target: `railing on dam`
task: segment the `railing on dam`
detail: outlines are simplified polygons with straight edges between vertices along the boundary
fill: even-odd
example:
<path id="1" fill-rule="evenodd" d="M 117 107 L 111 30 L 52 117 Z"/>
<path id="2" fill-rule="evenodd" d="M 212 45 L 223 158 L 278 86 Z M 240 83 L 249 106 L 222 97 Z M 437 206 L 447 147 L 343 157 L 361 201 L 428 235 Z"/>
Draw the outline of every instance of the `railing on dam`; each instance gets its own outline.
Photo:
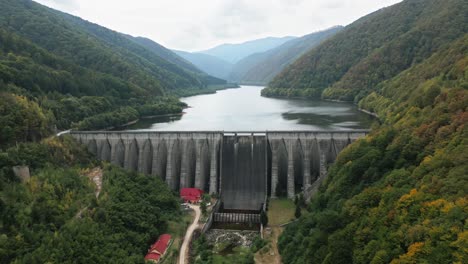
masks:
<path id="1" fill-rule="evenodd" d="M 130 170 L 135 170 L 146 174 L 160 177 L 174 190 L 186 187 L 196 187 L 212 193 L 218 193 L 223 194 L 223 180 L 227 180 L 228 175 L 223 175 L 223 166 L 230 166 L 234 162 L 253 161 L 242 156 L 252 154 L 244 147 L 239 149 L 239 139 L 246 144 L 252 144 L 252 148 L 260 141 L 266 142 L 255 149 L 256 157 L 252 164 L 246 167 L 236 167 L 242 170 L 257 170 L 248 174 L 254 177 L 263 177 L 257 182 L 263 186 L 261 191 L 265 194 L 273 197 L 282 196 L 294 197 L 295 193 L 307 189 L 318 179 L 324 180 L 321 176 L 326 175 L 327 164 L 334 162 L 337 156 L 348 144 L 368 134 L 370 130 L 350 130 L 346 131 L 111 131 L 107 132 L 101 131 L 71 131 L 70 134 L 82 143 L 101 160 L 105 160 Z M 229 156 L 223 157 L 223 150 L 227 147 L 231 148 Z M 265 158 L 260 158 L 262 150 Z M 256 138 L 249 142 L 248 137 Z M 243 182 L 238 184 L 243 187 Z"/>

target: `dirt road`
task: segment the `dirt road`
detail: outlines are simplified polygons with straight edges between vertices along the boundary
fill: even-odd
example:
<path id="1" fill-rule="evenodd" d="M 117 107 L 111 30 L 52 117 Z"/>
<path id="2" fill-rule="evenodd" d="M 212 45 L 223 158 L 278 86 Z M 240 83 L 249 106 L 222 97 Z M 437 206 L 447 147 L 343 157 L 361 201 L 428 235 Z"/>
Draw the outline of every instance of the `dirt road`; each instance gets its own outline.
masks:
<path id="1" fill-rule="evenodd" d="M 198 205 L 190 205 L 192 204 L 188 205 L 195 211 L 195 218 L 194 220 L 187 230 L 186 234 L 185 235 L 183 243 L 180 250 L 179 263 L 179 264 L 183 264 L 187 263 L 188 255 L 187 253 L 191 238 L 194 231 L 198 226 L 198 222 L 200 218 L 201 213 L 200 208 Z"/>

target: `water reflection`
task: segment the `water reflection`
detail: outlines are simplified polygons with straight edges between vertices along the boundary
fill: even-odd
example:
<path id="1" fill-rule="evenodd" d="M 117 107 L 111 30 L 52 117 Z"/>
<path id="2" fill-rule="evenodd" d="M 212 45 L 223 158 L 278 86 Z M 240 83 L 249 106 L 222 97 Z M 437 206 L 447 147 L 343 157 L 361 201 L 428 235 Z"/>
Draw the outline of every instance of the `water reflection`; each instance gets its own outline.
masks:
<path id="1" fill-rule="evenodd" d="M 190 106 L 182 116 L 160 117 L 152 119 L 143 120 L 127 129 L 178 131 L 223 130 L 245 130 L 249 131 L 258 130 L 327 130 L 364 129 L 369 128 L 373 120 L 370 116 L 358 111 L 355 105 L 334 102 L 301 100 L 277 99 L 261 97 L 260 92 L 263 87 L 249 86 L 243 86 L 238 89 L 225 90 L 211 95 L 203 95 L 184 98 L 182 100 Z"/>

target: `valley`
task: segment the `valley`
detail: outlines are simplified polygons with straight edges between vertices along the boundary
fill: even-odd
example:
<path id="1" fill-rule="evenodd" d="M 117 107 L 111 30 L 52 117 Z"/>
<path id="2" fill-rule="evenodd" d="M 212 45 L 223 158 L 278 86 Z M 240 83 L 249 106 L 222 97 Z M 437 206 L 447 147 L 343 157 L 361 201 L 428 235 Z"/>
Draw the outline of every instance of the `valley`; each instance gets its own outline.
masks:
<path id="1" fill-rule="evenodd" d="M 448 0 L 308 1 L 139 1 L 134 3 L 115 1 L 0 0 L 0 263 L 192 263 L 196 264 L 241 263 L 327 264 L 344 263 L 468 263 L 468 155 L 468 3 L 463 0 Z"/>

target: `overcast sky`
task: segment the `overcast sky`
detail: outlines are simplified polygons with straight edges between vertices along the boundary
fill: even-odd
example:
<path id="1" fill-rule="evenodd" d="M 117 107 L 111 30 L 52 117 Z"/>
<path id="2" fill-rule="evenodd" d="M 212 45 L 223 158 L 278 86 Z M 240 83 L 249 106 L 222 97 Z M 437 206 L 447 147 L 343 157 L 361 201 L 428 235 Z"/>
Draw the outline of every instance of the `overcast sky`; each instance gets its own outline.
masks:
<path id="1" fill-rule="evenodd" d="M 35 0 L 48 6 L 77 16 L 112 29 L 135 36 L 142 36 L 147 37 L 169 48 L 191 51 L 207 49 L 223 43 L 238 43 L 249 40 L 270 36 L 300 36 L 337 25 L 346 25 L 367 14 L 384 7 L 400 2 L 400 0 L 130 0 Z"/>

